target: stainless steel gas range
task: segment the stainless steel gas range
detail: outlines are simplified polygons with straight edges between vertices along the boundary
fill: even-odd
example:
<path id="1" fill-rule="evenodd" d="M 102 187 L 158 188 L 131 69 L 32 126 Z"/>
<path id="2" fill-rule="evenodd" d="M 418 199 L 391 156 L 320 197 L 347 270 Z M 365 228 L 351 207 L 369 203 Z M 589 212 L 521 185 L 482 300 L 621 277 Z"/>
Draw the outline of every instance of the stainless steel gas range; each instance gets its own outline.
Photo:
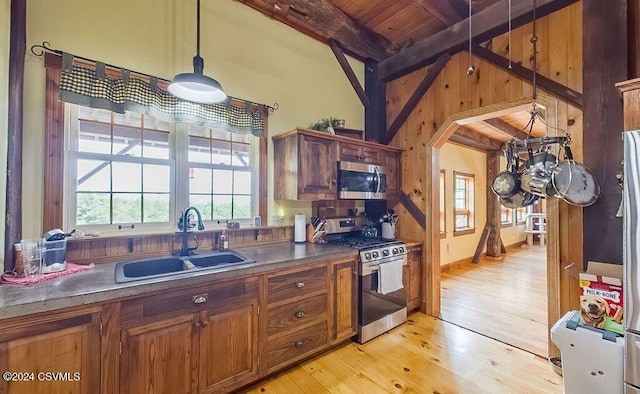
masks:
<path id="1" fill-rule="evenodd" d="M 407 321 L 407 305 L 405 288 L 402 283 L 402 267 L 407 265 L 407 250 L 405 244 L 401 242 L 374 237 L 362 237 L 361 227 L 355 218 L 327 219 L 326 228 L 328 232 L 325 238 L 329 244 L 334 244 L 350 246 L 359 249 L 358 280 L 358 334 L 355 340 L 359 343 L 364 343 Z"/>

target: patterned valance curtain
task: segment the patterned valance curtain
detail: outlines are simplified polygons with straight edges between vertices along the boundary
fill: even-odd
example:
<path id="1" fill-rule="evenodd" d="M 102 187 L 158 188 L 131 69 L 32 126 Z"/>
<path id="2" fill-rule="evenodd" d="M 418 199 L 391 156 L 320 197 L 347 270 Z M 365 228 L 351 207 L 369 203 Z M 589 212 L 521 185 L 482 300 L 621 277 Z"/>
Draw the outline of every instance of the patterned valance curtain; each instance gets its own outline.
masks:
<path id="1" fill-rule="evenodd" d="M 105 109 L 118 113 L 123 113 L 127 110 L 150 115 L 167 122 L 182 122 L 217 128 L 235 133 L 248 134 L 263 137 L 265 124 L 264 117 L 266 106 L 245 101 L 244 105 L 237 106 L 229 97 L 226 102 L 215 104 L 200 104 L 179 99 L 158 86 L 158 78 L 150 77 L 148 82 L 131 76 L 129 70 L 122 69 L 119 78 L 111 78 L 107 76 L 105 63 L 95 62 L 95 70 L 75 64 L 71 54 L 62 53 L 62 72 L 60 86 L 60 100 L 66 102 L 88 107 Z"/>

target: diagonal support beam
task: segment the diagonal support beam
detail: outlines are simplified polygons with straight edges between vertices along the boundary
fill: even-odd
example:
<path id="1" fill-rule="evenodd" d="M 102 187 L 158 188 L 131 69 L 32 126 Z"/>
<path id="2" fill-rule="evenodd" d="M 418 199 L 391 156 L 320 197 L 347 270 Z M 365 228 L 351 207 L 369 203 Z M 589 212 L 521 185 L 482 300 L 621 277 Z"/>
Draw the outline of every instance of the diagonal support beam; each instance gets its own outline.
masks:
<path id="1" fill-rule="evenodd" d="M 452 57 L 448 54 L 442 54 L 429 70 L 415 91 L 401 110 L 387 131 L 384 137 L 380 142 L 387 145 L 394 137 L 427 91 L 450 59 Z"/>
<path id="2" fill-rule="evenodd" d="M 521 130 L 517 128 L 499 118 L 493 118 L 480 121 L 482 123 L 483 123 L 494 130 L 510 138 L 514 138 L 523 139 L 527 138 L 528 134 Z"/>
<path id="3" fill-rule="evenodd" d="M 411 47 L 400 53 L 380 62 L 379 71 L 380 78 L 387 82 L 400 77 L 425 66 L 433 62 L 436 58 L 445 53 L 455 54 L 465 49 L 468 44 L 469 20 L 465 19 L 429 37 L 419 41 Z M 483 42 L 508 31 L 508 0 L 501 0 L 494 4 L 473 15 L 473 42 Z M 530 0 L 512 0 L 512 29 L 516 28 L 531 22 L 533 6 Z M 579 0 L 537 0 L 536 17 L 540 18 L 572 4 Z"/>
<path id="4" fill-rule="evenodd" d="M 333 53 L 359 98 L 365 108 L 370 107 L 370 101 L 364 89 L 358 80 L 353 70 L 348 62 L 342 49 L 338 43 L 335 39 L 331 38 L 328 42 L 331 49 Z"/>
<path id="5" fill-rule="evenodd" d="M 511 63 L 511 68 L 509 68 L 509 60 L 490 50 L 476 44 L 473 50 L 474 54 L 483 59 L 497 66 L 514 75 L 526 80 L 531 80 L 533 75 L 533 70 L 514 62 Z M 582 93 L 576 91 L 536 72 L 536 82 L 538 86 L 558 97 L 572 104 L 582 110 L 583 108 L 583 98 Z"/>
<path id="6" fill-rule="evenodd" d="M 410 198 L 405 192 L 401 191 L 400 196 L 400 201 L 411 215 L 421 227 L 424 230 L 426 230 L 426 217 L 424 213 L 420 209 Z"/>

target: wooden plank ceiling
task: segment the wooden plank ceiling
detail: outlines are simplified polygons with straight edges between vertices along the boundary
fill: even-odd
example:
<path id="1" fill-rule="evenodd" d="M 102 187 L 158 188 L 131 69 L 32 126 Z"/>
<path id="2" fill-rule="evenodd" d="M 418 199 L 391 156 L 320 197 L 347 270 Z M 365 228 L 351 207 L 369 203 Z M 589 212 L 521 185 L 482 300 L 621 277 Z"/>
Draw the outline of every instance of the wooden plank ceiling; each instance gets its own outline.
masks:
<path id="1" fill-rule="evenodd" d="M 333 52 L 342 51 L 361 60 L 372 59 L 379 64 L 380 78 L 384 80 L 395 75 L 403 62 L 421 63 L 411 53 L 440 36 L 466 38 L 468 24 L 469 0 L 235 0 L 314 38 L 332 45 Z M 470 141 L 468 145 L 478 149 L 488 150 L 515 137 L 524 139 L 529 131 L 526 126 L 531 116 L 528 112 L 523 111 L 507 116 L 468 124 L 458 133 L 461 141 Z M 472 22 L 478 31 L 474 37 L 475 43 L 501 33 L 498 26 L 507 25 L 506 0 L 472 0 Z M 514 27 L 531 21 L 532 0 L 512 0 L 517 13 Z M 540 0 L 538 12 L 544 16 L 577 0 Z M 460 50 L 459 45 L 439 42 L 437 51 L 454 53 Z M 532 138 L 545 135 L 545 125 L 538 121 L 531 133 Z M 472 142 L 470 133 L 478 133 L 477 138 Z M 408 73 L 414 65 L 403 70 Z"/>

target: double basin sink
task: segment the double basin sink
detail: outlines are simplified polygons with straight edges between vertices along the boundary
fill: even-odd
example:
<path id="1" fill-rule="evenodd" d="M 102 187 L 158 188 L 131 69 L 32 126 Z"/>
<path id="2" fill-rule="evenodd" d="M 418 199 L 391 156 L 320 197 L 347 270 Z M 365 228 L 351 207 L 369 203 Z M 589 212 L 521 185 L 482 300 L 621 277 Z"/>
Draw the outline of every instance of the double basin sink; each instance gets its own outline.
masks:
<path id="1" fill-rule="evenodd" d="M 150 279 L 154 278 L 174 276 L 205 270 L 219 269 L 230 266 L 245 264 L 255 263 L 255 260 L 250 259 L 234 251 L 226 251 L 224 252 L 215 252 L 197 255 L 174 257 L 166 257 L 127 262 L 117 263 L 115 270 L 115 283 L 122 283 Z"/>

